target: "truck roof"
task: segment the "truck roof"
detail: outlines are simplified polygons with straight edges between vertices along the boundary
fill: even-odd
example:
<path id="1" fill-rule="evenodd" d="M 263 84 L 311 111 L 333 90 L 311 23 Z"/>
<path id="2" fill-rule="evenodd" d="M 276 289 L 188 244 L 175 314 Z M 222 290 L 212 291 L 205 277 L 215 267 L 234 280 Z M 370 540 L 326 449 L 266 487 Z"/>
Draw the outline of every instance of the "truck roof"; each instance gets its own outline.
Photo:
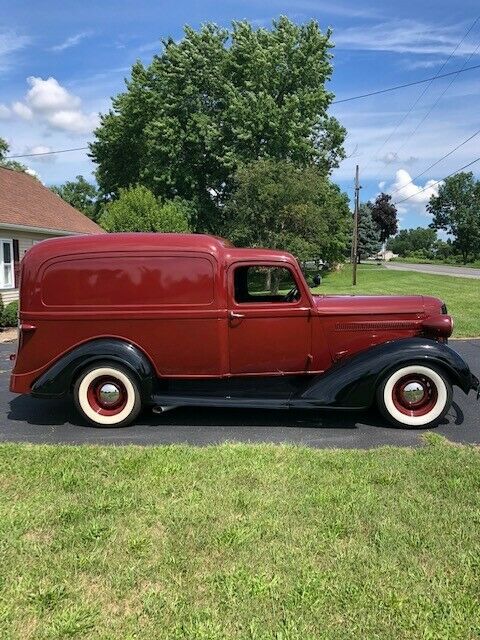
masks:
<path id="1" fill-rule="evenodd" d="M 229 262 L 235 259 L 284 259 L 290 255 L 284 252 L 266 249 L 252 249 L 236 248 L 227 240 L 216 236 L 203 234 L 157 233 L 110 233 L 106 234 L 82 235 L 48 239 L 37 244 L 29 250 L 27 255 L 30 260 L 35 257 L 35 262 L 41 262 L 55 256 L 80 254 L 101 251 L 164 250 L 189 250 L 209 253 Z"/>

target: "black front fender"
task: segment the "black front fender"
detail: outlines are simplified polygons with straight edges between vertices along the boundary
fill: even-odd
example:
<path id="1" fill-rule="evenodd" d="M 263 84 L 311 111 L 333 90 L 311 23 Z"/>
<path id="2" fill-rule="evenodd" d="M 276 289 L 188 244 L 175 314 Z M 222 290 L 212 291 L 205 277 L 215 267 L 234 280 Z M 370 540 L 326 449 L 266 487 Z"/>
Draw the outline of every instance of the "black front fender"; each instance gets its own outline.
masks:
<path id="1" fill-rule="evenodd" d="M 117 363 L 131 370 L 137 378 L 139 382 L 143 400 L 148 402 L 151 398 L 156 377 L 154 370 L 150 362 L 143 352 L 135 346 L 124 340 L 112 338 L 105 338 L 90 341 L 81 345 L 64 355 L 33 383 L 31 396 L 47 398 L 58 398 L 67 394 L 71 389 L 73 383 L 81 370 L 94 363 L 106 360 Z"/>
<path id="2" fill-rule="evenodd" d="M 297 396 L 296 401 L 300 404 L 331 407 L 367 408 L 373 404 L 377 387 L 385 375 L 394 368 L 411 363 L 430 364 L 442 369 L 448 376 L 453 384 L 458 385 L 466 394 L 471 389 L 478 389 L 478 381 L 460 355 L 445 344 L 424 338 L 408 338 L 381 344 L 347 358 L 314 379 L 306 389 Z"/>

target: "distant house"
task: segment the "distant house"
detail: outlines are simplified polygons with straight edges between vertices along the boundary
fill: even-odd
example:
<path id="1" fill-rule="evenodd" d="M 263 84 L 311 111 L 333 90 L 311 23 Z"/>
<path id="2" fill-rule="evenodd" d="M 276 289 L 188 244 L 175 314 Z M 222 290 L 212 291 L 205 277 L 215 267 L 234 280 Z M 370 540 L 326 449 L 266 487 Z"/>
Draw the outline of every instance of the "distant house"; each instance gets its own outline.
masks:
<path id="1" fill-rule="evenodd" d="M 389 261 L 398 257 L 398 254 L 393 253 L 391 250 L 383 250 L 377 253 L 377 259 L 380 259 L 384 261 Z"/>
<path id="2" fill-rule="evenodd" d="M 18 268 L 20 260 L 28 249 L 35 243 L 51 237 L 85 234 L 104 233 L 103 229 L 94 222 L 52 192 L 36 179 L 28 174 L 0 167 L 0 297 L 5 305 L 18 298 Z"/>

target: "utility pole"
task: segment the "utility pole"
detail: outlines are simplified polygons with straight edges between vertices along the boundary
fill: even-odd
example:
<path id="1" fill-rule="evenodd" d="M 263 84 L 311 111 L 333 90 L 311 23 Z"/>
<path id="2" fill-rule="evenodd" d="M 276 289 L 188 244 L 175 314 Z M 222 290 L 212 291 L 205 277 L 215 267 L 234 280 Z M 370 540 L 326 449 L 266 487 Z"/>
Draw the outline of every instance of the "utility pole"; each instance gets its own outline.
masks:
<path id="1" fill-rule="evenodd" d="M 355 184 L 354 211 L 353 240 L 352 238 L 352 284 L 356 287 L 357 273 L 357 264 L 358 242 L 359 207 L 359 193 L 360 189 L 359 180 L 359 165 L 356 165 Z"/>

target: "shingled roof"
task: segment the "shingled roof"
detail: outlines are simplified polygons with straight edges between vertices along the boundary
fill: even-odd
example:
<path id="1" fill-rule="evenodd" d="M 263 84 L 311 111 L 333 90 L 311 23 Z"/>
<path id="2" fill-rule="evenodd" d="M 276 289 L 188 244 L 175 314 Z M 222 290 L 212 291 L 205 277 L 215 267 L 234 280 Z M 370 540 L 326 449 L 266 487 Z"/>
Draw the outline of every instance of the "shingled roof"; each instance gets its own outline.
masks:
<path id="1" fill-rule="evenodd" d="M 0 167 L 0 224 L 6 225 L 32 227 L 76 234 L 92 234 L 105 232 L 102 228 L 83 214 L 56 195 L 35 178 L 27 174 L 2 167 Z"/>

